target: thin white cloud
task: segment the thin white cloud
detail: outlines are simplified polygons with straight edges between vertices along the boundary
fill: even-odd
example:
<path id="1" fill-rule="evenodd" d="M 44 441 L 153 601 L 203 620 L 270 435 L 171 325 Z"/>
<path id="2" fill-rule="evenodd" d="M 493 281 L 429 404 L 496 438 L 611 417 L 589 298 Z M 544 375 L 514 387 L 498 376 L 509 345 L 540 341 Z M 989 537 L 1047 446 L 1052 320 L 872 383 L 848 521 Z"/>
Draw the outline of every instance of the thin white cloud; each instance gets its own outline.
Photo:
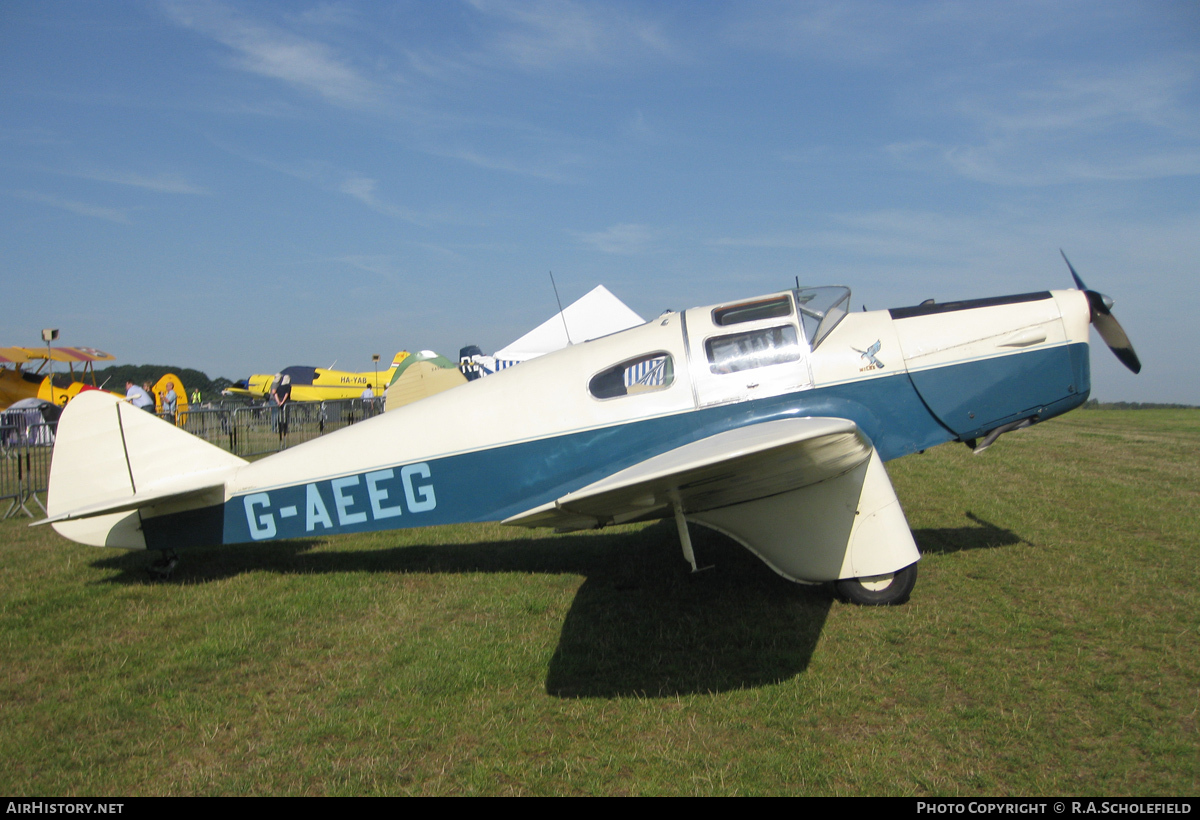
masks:
<path id="1" fill-rule="evenodd" d="M 804 166 L 813 166 L 829 162 L 834 153 L 832 147 L 828 145 L 810 145 L 782 152 L 778 156 L 779 160 L 785 163 Z"/>
<path id="2" fill-rule="evenodd" d="M 1071 202 L 1060 199 L 1041 207 L 994 207 L 982 212 L 965 214 L 899 209 L 844 213 L 830 217 L 798 218 L 796 223 L 814 226 L 715 239 L 709 246 L 735 250 L 739 259 L 754 251 L 765 259 L 806 260 L 822 281 L 848 283 L 875 305 L 879 298 L 961 298 L 1028 289 L 1072 287 L 1057 249 L 1064 248 L 1089 285 L 1110 293 L 1126 306 L 1139 303 L 1149 311 L 1155 303 L 1152 293 L 1171 292 L 1191 301 L 1194 260 L 1200 251 L 1200 211 L 1168 215 L 1150 214 L 1133 219 L 1119 202 L 1098 202 L 1085 192 Z M 1155 279 L 1154 289 L 1136 288 L 1128 283 L 1149 277 Z"/>
<path id="3" fill-rule="evenodd" d="M 69 140 L 65 139 L 56 132 L 50 129 L 42 127 L 20 127 L 0 126 L 0 142 L 9 143 L 22 146 L 61 146 L 70 144 Z"/>
<path id="4" fill-rule="evenodd" d="M 578 181 L 571 171 L 584 163 L 583 157 L 576 154 L 560 154 L 554 158 L 541 155 L 533 159 L 521 160 L 484 153 L 472 148 L 447 149 L 440 147 L 427 147 L 424 151 L 432 155 L 462 161 L 481 168 L 558 183 L 570 183 Z"/>
<path id="5" fill-rule="evenodd" d="M 737 47 L 778 53 L 794 59 L 853 65 L 854 69 L 878 72 L 875 89 L 894 89 L 897 130 L 912 133 L 913 123 L 924 123 L 928 136 L 894 142 L 886 148 L 896 159 L 927 169 L 948 168 L 961 177 L 991 184 L 1026 187 L 1089 181 L 1152 179 L 1195 175 L 1200 164 L 1200 59 L 1195 51 L 1160 51 L 1152 56 L 1122 41 L 1124 20 L 1133 23 L 1146 12 L 1109 4 L 1081 22 L 1079 9 L 1070 4 L 943 2 L 902 5 L 871 0 L 816 0 L 799 5 L 743 4 L 727 25 L 727 36 Z M 1105 63 L 1086 63 L 1062 56 L 1082 39 L 1114 38 L 1121 45 L 1105 54 Z M 1163 24 L 1180 16 L 1158 9 Z"/>
<path id="6" fill-rule="evenodd" d="M 296 15 L 297 20 L 307 25 L 322 26 L 354 27 L 361 24 L 358 10 L 343 3 L 321 3 L 311 8 L 305 9 Z"/>
<path id="7" fill-rule="evenodd" d="M 96 181 L 111 183 L 144 189 L 160 193 L 203 195 L 208 194 L 208 191 L 189 182 L 181 176 L 173 174 L 159 174 L 155 176 L 148 176 L 132 172 L 91 171 L 65 175 Z"/>
<path id="8" fill-rule="evenodd" d="M 894 53 L 900 45 L 894 34 L 896 19 L 903 12 L 906 29 L 912 26 L 913 6 L 895 6 L 846 2 L 810 2 L 797 6 L 759 5 L 750 7 L 729 26 L 729 36 L 738 46 L 780 52 L 799 57 L 814 57 L 842 62 L 873 62 Z M 881 17 L 891 21 L 893 25 L 881 25 Z"/>
<path id="9" fill-rule="evenodd" d="M 298 162 L 287 162 L 255 154 L 221 141 L 211 140 L 213 144 L 225 151 L 244 160 L 312 185 L 323 190 L 349 196 L 378 213 L 417 225 L 426 225 L 435 220 L 431 217 L 406 208 L 389 201 L 377 194 L 378 180 L 355 171 L 337 167 L 328 162 L 313 160 Z"/>
<path id="10" fill-rule="evenodd" d="M 1181 129 L 1195 137 L 1198 118 L 1187 96 L 1196 89 L 1197 59 L 1186 58 L 1133 66 L 1125 65 L 1061 71 L 1039 82 L 1032 82 L 1023 87 L 1005 89 L 1005 95 L 965 101 L 962 105 L 965 114 L 989 129 L 1004 133 L 1054 133 L 1084 129 L 1108 129 L 1128 124 L 1172 130 Z"/>
<path id="11" fill-rule="evenodd" d="M 494 171 L 560 183 L 578 182 L 576 170 L 586 163 L 589 148 L 559 132 L 535 125 L 519 113 L 499 116 L 478 111 L 464 115 L 457 101 L 478 95 L 480 85 L 494 82 L 498 68 L 547 69 L 570 64 L 624 65 L 640 54 L 664 54 L 671 50 L 654 25 L 632 14 L 571 2 L 537 2 L 521 5 L 475 0 L 469 6 L 470 32 L 479 32 L 476 39 L 446 41 L 435 37 L 415 49 L 405 46 L 403 33 L 382 51 L 362 39 L 363 23 L 339 7 L 328 6 L 267 21 L 264 11 L 253 18 L 239 9 L 213 3 L 168 5 L 168 13 L 176 23 L 228 47 L 238 69 L 275 79 L 344 107 L 364 108 L 395 126 L 405 147 Z M 377 209 L 410 219 L 413 215 L 354 189 L 348 192 Z M 340 50 L 330 45 L 352 28 L 357 30 Z M 392 59 L 406 60 L 405 77 L 391 67 Z M 333 31 L 323 26 L 312 36 L 313 23 L 332 20 Z M 502 134 L 480 141 L 474 134 Z M 349 43 L 369 46 L 356 51 Z"/>
<path id="12" fill-rule="evenodd" d="M 351 172 L 337 184 L 337 191 L 352 197 L 373 210 L 391 217 L 416 224 L 424 224 L 425 220 L 415 213 L 380 198 L 376 193 L 379 181 Z"/>
<path id="13" fill-rule="evenodd" d="M 327 44 L 266 23 L 250 19 L 217 3 L 187 5 L 171 3 L 166 6 L 167 12 L 177 24 L 212 38 L 234 52 L 233 64 L 241 70 L 278 80 L 300 90 L 318 95 L 333 104 L 349 107 L 360 107 L 374 102 L 380 94 L 376 85 Z"/>
<path id="14" fill-rule="evenodd" d="M 939 266 L 959 264 L 968 259 L 1005 256 L 1013 233 L 1027 234 L 1031 225 L 1030 220 L 993 214 L 981 215 L 964 215 L 912 210 L 890 209 L 874 211 L 836 214 L 818 220 L 804 219 L 805 224 L 818 223 L 810 227 L 780 230 L 744 236 L 729 236 L 710 240 L 707 244 L 714 247 L 746 249 L 824 252 L 835 258 L 870 260 L 892 264 Z M 997 230 L 997 223 L 1004 223 L 1005 230 Z"/>
<path id="15" fill-rule="evenodd" d="M 461 85 L 473 81 L 478 74 L 477 67 L 462 59 L 429 49 L 419 51 L 410 49 L 405 51 L 404 55 L 412 72 L 424 78 L 440 84 Z"/>
<path id="16" fill-rule="evenodd" d="M 108 208 L 71 200 L 66 200 L 51 196 L 29 191 L 13 191 L 13 195 L 26 200 L 35 202 L 68 211 L 80 215 L 104 220 L 121 224 L 132 224 L 126 211 L 122 209 Z"/>
<path id="17" fill-rule="evenodd" d="M 339 262 L 352 268 L 390 280 L 396 280 L 402 270 L 396 259 L 392 256 L 373 254 L 349 254 L 337 258 L 331 261 Z"/>
<path id="18" fill-rule="evenodd" d="M 1027 142 L 996 142 L 980 146 L 969 146 L 945 149 L 942 154 L 944 161 L 964 177 L 988 183 L 1012 186 L 1033 186 L 1092 181 L 1130 181 L 1200 175 L 1200 149 L 1156 151 L 1146 154 L 1129 155 L 1100 148 L 1089 150 L 1082 147 L 1072 150 L 1067 146 L 1036 150 Z"/>
<path id="19" fill-rule="evenodd" d="M 1055 38 L 1063 27 L 1078 23 L 1068 3 L 1046 3 L 1039 0 L 1005 0 L 1001 2 L 945 0 L 917 3 L 897 3 L 884 0 L 807 0 L 803 3 L 753 2 L 746 0 L 730 8 L 737 9 L 725 27 L 725 37 L 737 47 L 776 53 L 793 59 L 810 60 L 852 67 L 882 66 L 890 73 L 916 65 L 943 65 L 966 56 L 975 61 L 996 50 L 1012 58 L 1014 45 Z M 1031 30 L 1030 19 L 1036 15 L 1036 29 Z"/>
<path id="20" fill-rule="evenodd" d="M 675 54 L 677 50 L 655 22 L 640 17 L 629 10 L 603 4 L 586 4 L 560 0 L 541 0 L 522 4 L 491 0 L 470 0 L 471 7 L 498 22 L 500 26 L 490 46 L 494 53 L 519 66 L 539 69 L 568 64 L 595 63 L 613 65 L 646 55 L 667 56 Z"/>
<path id="21" fill-rule="evenodd" d="M 1034 186 L 1086 181 L 1138 180 L 1190 176 L 1200 173 L 1200 118 L 1194 102 L 1200 89 L 1200 59 L 1187 57 L 1161 59 L 1141 65 L 1061 69 L 1008 77 L 989 93 L 962 93 L 951 107 L 970 129 L 956 142 L 943 139 L 916 140 L 889 145 L 887 150 L 898 159 L 920 165 L 944 164 L 965 178 L 999 185 Z"/>
<path id="22" fill-rule="evenodd" d="M 364 202 L 371 202 L 374 198 L 374 191 L 377 185 L 376 180 L 358 176 L 352 176 L 342 181 L 339 186 L 339 190 L 343 193 L 351 196 Z"/>
<path id="23" fill-rule="evenodd" d="M 571 232 L 578 240 L 596 250 L 606 253 L 625 255 L 637 255 L 650 251 L 660 236 L 660 232 L 645 225 L 624 223 L 614 225 L 602 231 L 590 232 Z"/>
<path id="24" fill-rule="evenodd" d="M 656 124 L 652 124 L 643 111 L 639 110 L 626 122 L 621 132 L 630 139 L 643 144 L 660 144 L 666 141 L 665 135 Z"/>

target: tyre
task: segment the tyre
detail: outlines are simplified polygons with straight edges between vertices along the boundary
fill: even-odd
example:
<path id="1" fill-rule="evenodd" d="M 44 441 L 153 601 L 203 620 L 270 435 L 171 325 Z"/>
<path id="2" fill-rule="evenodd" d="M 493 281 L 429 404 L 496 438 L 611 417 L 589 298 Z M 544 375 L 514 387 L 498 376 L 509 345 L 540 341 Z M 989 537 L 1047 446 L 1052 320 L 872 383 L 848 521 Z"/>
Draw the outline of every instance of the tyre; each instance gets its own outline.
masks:
<path id="1" fill-rule="evenodd" d="M 884 606 L 901 604 L 908 600 L 910 594 L 915 585 L 917 576 L 917 564 L 915 563 L 894 573 L 876 576 L 842 579 L 835 582 L 835 586 L 838 596 L 843 600 L 850 603 L 867 606 Z"/>

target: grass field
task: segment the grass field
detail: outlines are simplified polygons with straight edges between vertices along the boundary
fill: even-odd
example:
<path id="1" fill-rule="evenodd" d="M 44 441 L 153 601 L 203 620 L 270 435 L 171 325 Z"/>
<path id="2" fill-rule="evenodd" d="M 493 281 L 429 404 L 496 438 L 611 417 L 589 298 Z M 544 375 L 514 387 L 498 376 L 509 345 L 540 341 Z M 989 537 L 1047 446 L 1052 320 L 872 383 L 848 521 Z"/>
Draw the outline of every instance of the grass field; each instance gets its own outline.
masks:
<path id="1" fill-rule="evenodd" d="M 694 529 L 698 558 L 717 568 L 691 576 L 670 523 L 564 536 L 478 525 L 187 552 L 172 582 L 150 583 L 144 569 L 157 556 L 82 548 L 18 519 L 0 523 L 0 792 L 12 795 L 299 794 L 667 794 L 1196 795 L 1200 790 L 1200 411 L 1082 411 L 1006 437 L 981 456 L 953 444 L 888 465 L 924 556 L 912 601 L 900 608 L 862 609 L 833 601 L 826 589 L 789 585 L 729 541 Z"/>

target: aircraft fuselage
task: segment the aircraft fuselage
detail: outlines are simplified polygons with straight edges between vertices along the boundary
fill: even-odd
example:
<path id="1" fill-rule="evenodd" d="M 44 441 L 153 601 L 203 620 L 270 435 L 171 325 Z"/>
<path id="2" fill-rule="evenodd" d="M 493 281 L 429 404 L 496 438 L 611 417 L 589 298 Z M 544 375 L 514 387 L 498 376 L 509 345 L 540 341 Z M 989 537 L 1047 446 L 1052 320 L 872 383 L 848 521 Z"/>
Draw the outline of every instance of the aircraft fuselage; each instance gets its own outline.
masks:
<path id="1" fill-rule="evenodd" d="M 145 547 L 155 549 L 212 543 L 235 543 L 510 518 L 658 454 L 734 429 L 787 418 L 830 417 L 852 420 L 886 461 L 949 441 L 974 439 L 1013 421 L 1046 419 L 1081 405 L 1089 394 L 1087 303 L 1079 292 L 1067 291 L 861 313 L 844 313 L 844 305 L 828 305 L 823 318 L 805 316 L 805 291 L 791 291 L 746 301 L 669 313 L 636 328 L 559 351 L 242 467 L 227 481 L 225 503 L 175 515 L 143 516 Z M 645 517 L 663 517 L 662 508 L 653 508 Z"/>

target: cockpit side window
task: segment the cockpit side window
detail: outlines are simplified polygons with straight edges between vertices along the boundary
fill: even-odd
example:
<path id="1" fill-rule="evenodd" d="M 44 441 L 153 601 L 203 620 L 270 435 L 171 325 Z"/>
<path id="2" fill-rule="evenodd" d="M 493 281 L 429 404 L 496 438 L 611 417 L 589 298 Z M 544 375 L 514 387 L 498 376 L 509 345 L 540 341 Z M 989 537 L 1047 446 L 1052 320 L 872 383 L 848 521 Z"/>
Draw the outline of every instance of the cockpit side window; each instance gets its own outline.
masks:
<path id="1" fill-rule="evenodd" d="M 628 360 L 597 373 L 589 382 L 589 391 L 596 399 L 609 399 L 623 396 L 663 390 L 669 387 L 674 381 L 674 371 L 673 360 L 670 354 L 665 352 L 657 352 Z"/>
<path id="2" fill-rule="evenodd" d="M 713 323 L 717 326 L 726 326 L 759 320 L 782 318 L 792 315 L 791 301 L 785 296 L 753 301 L 719 308 L 713 310 Z"/>
<path id="3" fill-rule="evenodd" d="M 799 344 L 797 331 L 791 324 L 710 338 L 704 343 L 711 371 L 718 374 L 734 373 L 749 369 L 801 360 L 804 352 Z"/>

